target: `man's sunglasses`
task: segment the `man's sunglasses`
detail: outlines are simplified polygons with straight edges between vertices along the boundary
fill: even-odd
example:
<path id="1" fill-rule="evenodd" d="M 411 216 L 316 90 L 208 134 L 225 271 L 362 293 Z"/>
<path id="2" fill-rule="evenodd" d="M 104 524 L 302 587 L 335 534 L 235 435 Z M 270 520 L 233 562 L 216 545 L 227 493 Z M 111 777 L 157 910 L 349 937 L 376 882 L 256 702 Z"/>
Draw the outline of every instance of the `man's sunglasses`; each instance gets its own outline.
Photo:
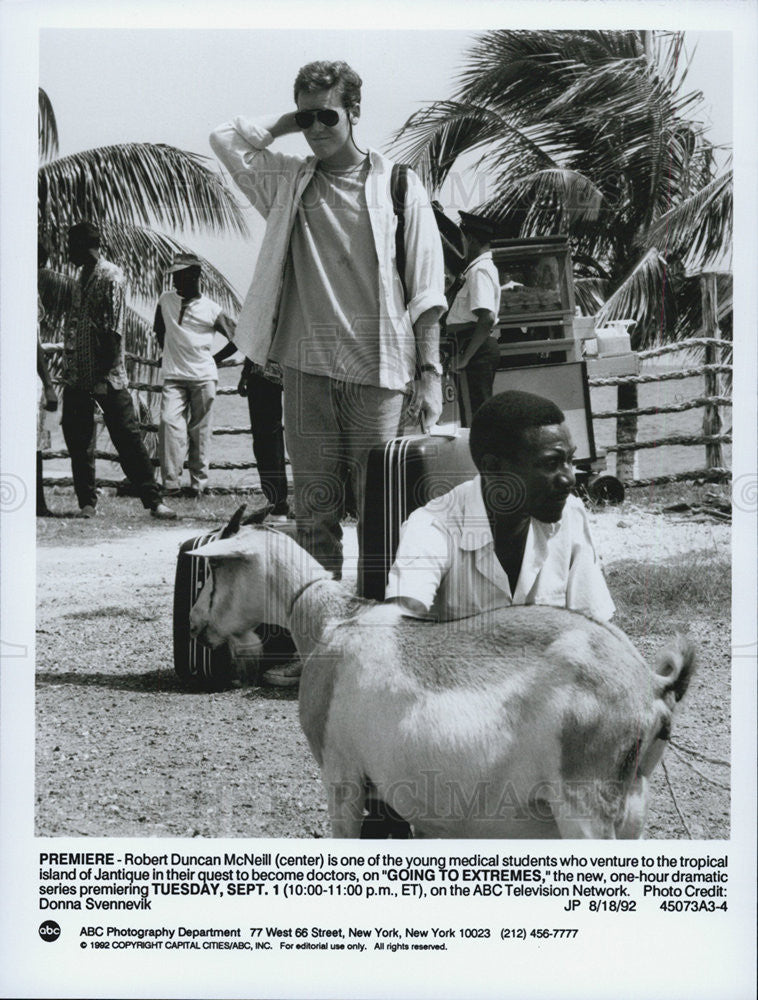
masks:
<path id="1" fill-rule="evenodd" d="M 296 124 L 300 129 L 305 130 L 312 126 L 316 118 L 322 124 L 329 127 L 336 126 L 339 120 L 339 115 L 338 111 L 330 108 L 326 108 L 315 111 L 306 110 L 296 112 L 294 116 Z"/>

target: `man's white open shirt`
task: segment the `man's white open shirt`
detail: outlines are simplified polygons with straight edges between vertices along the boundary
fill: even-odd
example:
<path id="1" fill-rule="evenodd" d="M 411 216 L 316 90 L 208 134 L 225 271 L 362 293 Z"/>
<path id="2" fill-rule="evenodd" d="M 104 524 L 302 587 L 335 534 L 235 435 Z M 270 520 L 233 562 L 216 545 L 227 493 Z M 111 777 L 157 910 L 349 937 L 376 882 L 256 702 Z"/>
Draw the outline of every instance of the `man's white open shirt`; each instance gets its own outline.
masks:
<path id="1" fill-rule="evenodd" d="M 240 116 L 214 130 L 209 143 L 237 185 L 267 222 L 253 278 L 236 324 L 233 342 L 252 362 L 265 367 L 277 325 L 284 272 L 293 225 L 300 201 L 319 163 L 315 156 L 303 158 L 269 150 L 274 137 L 260 124 Z M 397 222 L 390 191 L 392 162 L 375 150 L 368 149 L 369 171 L 366 183 L 366 201 L 376 249 L 379 293 L 377 312 L 379 331 L 379 377 L 382 387 L 403 391 L 413 379 L 416 362 L 416 344 L 413 325 L 423 313 L 432 310 L 439 316 L 447 307 L 444 291 L 444 266 L 441 240 L 426 191 L 416 174 L 409 170 L 405 210 L 406 281 L 409 299 L 406 307 L 395 258 L 395 233 Z"/>
<path id="2" fill-rule="evenodd" d="M 608 620 L 615 609 L 592 543 L 586 511 L 577 497 L 569 496 L 561 520 L 553 525 L 530 519 L 520 575 L 513 596 L 506 574 L 495 553 L 494 541 L 482 497 L 480 475 L 413 512 L 401 529 L 400 541 L 386 590 L 386 598 L 411 598 L 420 603 L 437 620 L 451 620 L 510 605 L 541 604 L 578 610 L 598 620 Z"/>

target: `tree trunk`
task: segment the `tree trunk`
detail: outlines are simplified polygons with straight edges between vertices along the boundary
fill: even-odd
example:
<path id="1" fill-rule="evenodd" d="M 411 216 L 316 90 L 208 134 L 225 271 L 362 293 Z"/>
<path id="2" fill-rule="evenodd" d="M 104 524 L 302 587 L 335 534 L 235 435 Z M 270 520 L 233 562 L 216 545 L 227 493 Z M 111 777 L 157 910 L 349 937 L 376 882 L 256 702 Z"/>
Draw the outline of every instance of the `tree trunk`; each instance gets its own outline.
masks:
<path id="1" fill-rule="evenodd" d="M 628 415 L 617 417 L 616 441 L 619 446 L 626 444 L 635 444 L 637 437 L 637 428 L 638 420 L 637 416 Z M 618 450 L 616 458 L 616 477 L 623 483 L 630 483 L 634 478 L 635 450 Z M 617 411 L 634 409 L 638 408 L 638 386 L 635 382 L 618 385 L 617 394 Z"/>

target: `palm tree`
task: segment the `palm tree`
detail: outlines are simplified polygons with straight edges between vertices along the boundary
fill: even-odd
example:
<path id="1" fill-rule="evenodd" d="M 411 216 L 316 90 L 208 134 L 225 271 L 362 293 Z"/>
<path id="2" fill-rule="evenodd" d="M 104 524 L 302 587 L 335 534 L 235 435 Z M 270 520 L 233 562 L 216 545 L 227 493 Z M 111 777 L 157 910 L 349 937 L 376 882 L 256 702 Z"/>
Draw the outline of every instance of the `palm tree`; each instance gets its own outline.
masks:
<path id="1" fill-rule="evenodd" d="M 570 239 L 575 267 L 575 292 L 582 311 L 602 322 L 616 318 L 634 318 L 633 347 L 638 350 L 660 341 L 690 335 L 700 327 L 696 281 L 685 274 L 685 263 L 722 255 L 732 242 L 732 171 L 717 175 L 715 150 L 698 118 L 703 98 L 699 91 L 685 91 L 687 68 L 681 33 L 622 31 L 490 31 L 476 38 L 453 99 L 435 102 L 412 115 L 394 138 L 400 154 L 417 168 L 434 194 L 438 192 L 462 154 L 479 153 L 477 169 L 486 171 L 493 192 L 478 209 L 502 221 L 504 231 L 513 236 L 564 234 Z M 618 409 L 634 409 L 637 404 L 636 385 L 619 386 Z M 628 417 L 617 422 L 620 442 L 636 438 L 636 418 Z M 630 477 L 633 452 L 620 452 L 617 465 L 622 478 Z"/>
<path id="2" fill-rule="evenodd" d="M 247 228 L 240 207 L 218 174 L 205 165 L 203 157 L 162 144 L 129 143 L 97 148 L 59 158 L 58 132 L 53 107 L 46 92 L 40 87 L 38 106 L 39 169 L 38 174 L 38 235 L 49 251 L 48 266 L 39 272 L 38 289 L 45 311 L 41 338 L 47 342 L 61 339 L 76 273 L 65 257 L 67 230 L 75 222 L 87 219 L 100 225 L 104 255 L 124 270 L 130 293 L 125 320 L 125 347 L 127 352 L 154 360 L 158 354 L 152 331 L 152 308 L 163 287 L 163 274 L 175 253 L 190 250 L 178 239 L 155 228 L 195 232 L 228 232 L 246 236 Z M 204 260 L 204 279 L 207 292 L 229 312 L 238 311 L 240 302 L 233 288 L 216 268 Z M 129 377 L 136 382 L 157 382 L 155 366 L 128 362 Z M 151 393 L 139 398 L 142 422 L 151 421 Z"/>

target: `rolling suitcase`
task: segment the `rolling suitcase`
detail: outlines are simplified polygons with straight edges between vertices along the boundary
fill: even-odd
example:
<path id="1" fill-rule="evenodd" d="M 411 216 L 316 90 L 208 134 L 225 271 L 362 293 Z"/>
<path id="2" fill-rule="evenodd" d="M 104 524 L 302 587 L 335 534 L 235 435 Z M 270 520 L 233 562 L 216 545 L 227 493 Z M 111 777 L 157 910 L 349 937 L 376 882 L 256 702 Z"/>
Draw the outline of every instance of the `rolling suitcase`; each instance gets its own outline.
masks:
<path id="1" fill-rule="evenodd" d="M 401 525 L 414 510 L 474 476 L 477 471 L 468 449 L 468 430 L 459 430 L 451 435 L 421 435 L 396 438 L 370 451 L 368 459 L 363 520 L 361 524 L 362 570 L 358 582 L 358 591 L 361 596 L 383 601 L 388 576 L 398 544 Z M 360 836 L 364 839 L 408 839 L 411 835 L 410 826 L 385 803 L 369 793 Z"/>
<path id="2" fill-rule="evenodd" d="M 189 626 L 190 611 L 205 583 L 208 573 L 208 560 L 188 556 L 189 552 L 220 537 L 223 529 L 219 530 L 187 540 L 181 544 L 177 559 L 174 591 L 173 614 L 173 648 L 175 673 L 184 681 L 207 690 L 220 690 L 230 685 L 232 678 L 232 661 L 228 644 L 212 649 L 191 637 Z"/>
<path id="3" fill-rule="evenodd" d="M 365 597 L 383 601 L 388 574 L 399 540 L 400 527 L 412 511 L 476 475 L 477 471 L 468 449 L 468 430 L 462 430 L 451 436 L 424 435 L 395 438 L 383 446 L 372 449 L 368 456 L 364 511 L 361 527 L 362 572 L 358 582 L 358 593 Z"/>
<path id="4" fill-rule="evenodd" d="M 244 510 L 243 506 L 236 511 L 229 524 L 212 532 L 186 540 L 179 548 L 176 568 L 173 609 L 173 648 L 175 672 L 186 684 L 209 691 L 217 691 L 229 687 L 239 676 L 240 669 L 246 666 L 245 657 L 238 662 L 233 659 L 229 646 L 225 644 L 213 649 L 191 637 L 189 623 L 190 611 L 204 585 L 208 575 L 208 560 L 191 557 L 188 553 L 213 540 L 234 534 L 239 528 Z M 263 624 L 255 630 L 260 640 L 260 647 L 245 652 L 255 661 L 258 672 L 280 663 L 292 660 L 297 655 L 289 632 L 273 625 Z M 289 524 L 278 530 L 294 531 L 294 526 Z M 260 519 L 255 515 L 246 523 L 253 523 Z"/>

